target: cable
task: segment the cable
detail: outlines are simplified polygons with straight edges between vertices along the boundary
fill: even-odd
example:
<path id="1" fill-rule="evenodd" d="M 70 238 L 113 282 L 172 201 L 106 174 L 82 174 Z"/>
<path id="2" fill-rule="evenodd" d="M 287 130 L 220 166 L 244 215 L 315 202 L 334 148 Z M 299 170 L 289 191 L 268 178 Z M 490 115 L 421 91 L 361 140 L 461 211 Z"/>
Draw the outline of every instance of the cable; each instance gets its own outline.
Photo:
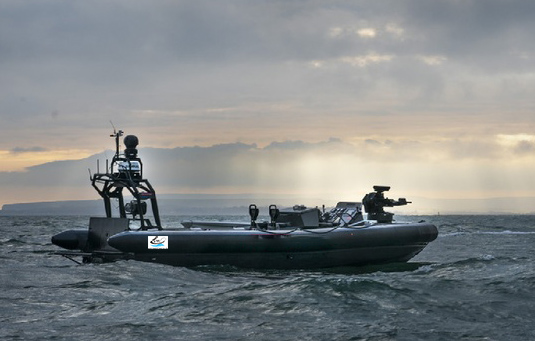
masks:
<path id="1" fill-rule="evenodd" d="M 294 229 L 287 232 L 282 233 L 278 232 L 274 232 L 269 230 L 264 230 L 260 229 L 259 232 L 260 231 L 273 235 L 281 235 L 279 236 L 289 235 L 297 231 L 301 231 L 313 234 L 327 234 L 332 232 L 340 228 L 355 229 L 355 230 L 365 228 L 372 225 L 366 225 L 367 221 L 363 220 L 346 226 L 335 226 L 329 230 L 327 231 L 314 231 L 313 229 L 297 228 Z"/>

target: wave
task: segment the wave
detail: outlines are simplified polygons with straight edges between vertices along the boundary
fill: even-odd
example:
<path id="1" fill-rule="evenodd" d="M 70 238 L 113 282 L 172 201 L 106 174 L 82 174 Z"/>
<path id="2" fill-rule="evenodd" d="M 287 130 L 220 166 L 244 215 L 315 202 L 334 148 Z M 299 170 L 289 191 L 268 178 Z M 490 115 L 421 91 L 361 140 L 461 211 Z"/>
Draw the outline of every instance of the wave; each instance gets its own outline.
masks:
<path id="1" fill-rule="evenodd" d="M 482 234 L 496 234 L 500 235 L 501 234 L 520 235 L 530 235 L 535 234 L 535 231 L 514 231 L 507 230 L 503 231 L 478 231 L 475 233 Z"/>
<path id="2" fill-rule="evenodd" d="M 503 231 L 461 231 L 453 232 L 439 233 L 439 234 L 438 238 L 451 237 L 453 237 L 465 235 L 477 235 L 475 234 L 484 235 L 535 235 L 535 231 L 517 231 L 505 230 Z"/>

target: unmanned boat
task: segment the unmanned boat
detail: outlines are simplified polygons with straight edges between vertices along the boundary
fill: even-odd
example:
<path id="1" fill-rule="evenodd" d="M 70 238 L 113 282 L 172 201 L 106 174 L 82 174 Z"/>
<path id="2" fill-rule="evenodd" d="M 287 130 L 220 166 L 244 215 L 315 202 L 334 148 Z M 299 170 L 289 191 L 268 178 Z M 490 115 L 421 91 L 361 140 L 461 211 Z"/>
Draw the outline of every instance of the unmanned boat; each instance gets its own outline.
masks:
<path id="1" fill-rule="evenodd" d="M 434 225 L 426 222 L 406 223 L 393 222 L 393 213 L 383 211 L 385 207 L 401 206 L 411 203 L 403 198 L 396 200 L 386 198 L 383 194 L 391 188 L 387 186 L 374 186 L 374 191 L 365 195 L 361 202 L 340 202 L 332 209 L 308 208 L 302 205 L 281 209 L 274 205 L 268 206 L 269 220 L 258 221 L 259 209 L 254 203 L 249 206 L 249 221 L 238 222 L 184 221 L 176 228 L 162 228 L 155 190 L 143 175 L 143 164 L 137 154 L 138 137 L 131 135 L 126 136 L 123 141 L 126 148 L 121 154 L 119 144 L 123 131 L 113 133 L 116 144 L 116 153 L 104 172 L 90 175 L 92 185 L 104 200 L 105 217 L 90 217 L 89 229 L 64 231 L 52 237 L 52 243 L 66 250 L 58 254 L 80 263 L 77 259 L 81 258 L 83 263 L 112 261 L 126 259 L 188 267 L 207 265 L 228 265 L 242 268 L 261 269 L 311 269 L 399 262 L 407 262 L 425 248 L 428 243 L 436 239 L 438 231 Z M 118 217 L 113 216 L 112 199 L 118 202 Z M 133 199 L 126 204 L 124 194 L 129 194 Z M 147 215 L 148 205 L 152 212 L 152 218 Z M 363 208 L 367 215 L 366 220 L 363 215 Z"/>

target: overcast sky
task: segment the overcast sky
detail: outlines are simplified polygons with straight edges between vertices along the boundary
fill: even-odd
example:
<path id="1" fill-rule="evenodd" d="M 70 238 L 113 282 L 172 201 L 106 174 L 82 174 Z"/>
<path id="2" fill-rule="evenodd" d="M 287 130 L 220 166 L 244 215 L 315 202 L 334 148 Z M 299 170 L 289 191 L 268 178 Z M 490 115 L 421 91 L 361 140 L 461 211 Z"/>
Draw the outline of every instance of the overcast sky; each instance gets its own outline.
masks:
<path id="1" fill-rule="evenodd" d="M 138 135 L 144 147 L 203 151 L 198 158 L 173 160 L 171 175 L 154 166 L 153 177 L 162 177 L 160 192 L 204 193 L 283 193 L 334 197 L 358 192 L 358 199 L 375 184 L 389 184 L 406 194 L 442 198 L 481 198 L 499 196 L 535 196 L 535 1 L 481 1 L 134 1 L 40 1 L 2 0 L 0 4 L 0 183 L 13 194 L 0 197 L 0 203 L 86 198 L 87 179 L 78 185 L 68 180 L 73 178 L 56 169 L 54 180 L 46 182 L 46 196 L 34 180 L 41 164 L 64 160 L 82 160 L 112 147 L 110 119 L 119 130 Z M 146 149 L 146 158 L 157 161 L 158 149 Z M 221 145 L 234 152 L 221 162 Z"/>

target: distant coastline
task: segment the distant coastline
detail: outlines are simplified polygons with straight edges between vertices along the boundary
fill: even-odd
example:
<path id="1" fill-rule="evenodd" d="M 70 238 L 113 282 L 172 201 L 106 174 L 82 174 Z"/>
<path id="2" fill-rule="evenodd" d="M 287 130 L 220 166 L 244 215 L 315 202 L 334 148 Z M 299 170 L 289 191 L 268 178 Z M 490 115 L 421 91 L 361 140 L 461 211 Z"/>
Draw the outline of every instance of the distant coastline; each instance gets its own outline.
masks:
<path id="1" fill-rule="evenodd" d="M 255 197 L 224 195 L 162 195 L 159 199 L 159 207 L 161 216 L 184 215 L 248 215 L 248 204 L 255 203 L 265 212 L 270 204 L 276 204 L 280 207 L 288 207 L 297 204 L 304 204 L 310 207 L 325 204 L 327 209 L 336 204 L 336 202 L 297 198 L 273 198 L 259 199 Z M 531 197 L 525 198 L 500 198 L 478 199 L 443 199 L 411 198 L 414 204 L 401 208 L 394 208 L 390 210 L 400 215 L 475 214 L 535 214 L 535 198 Z M 102 216 L 104 212 L 103 200 L 71 200 L 63 201 L 5 204 L 0 211 L 1 216 L 35 215 L 74 216 L 72 215 Z"/>
<path id="2" fill-rule="evenodd" d="M 158 203 L 160 213 L 162 216 L 183 215 L 248 215 L 248 206 L 253 203 L 257 204 L 267 215 L 267 207 L 272 204 L 276 204 L 281 207 L 285 207 L 292 206 L 296 204 L 303 204 L 303 201 L 289 202 L 289 200 L 271 199 L 237 198 L 221 197 L 207 197 L 192 195 L 190 197 L 184 198 L 159 198 Z M 25 215 L 52 215 L 56 216 L 60 215 L 71 216 L 75 215 L 104 216 L 104 205 L 102 200 L 73 200 L 71 201 L 61 201 L 7 204 L 3 205 L 0 211 L 0 215 L 8 216 Z"/>

